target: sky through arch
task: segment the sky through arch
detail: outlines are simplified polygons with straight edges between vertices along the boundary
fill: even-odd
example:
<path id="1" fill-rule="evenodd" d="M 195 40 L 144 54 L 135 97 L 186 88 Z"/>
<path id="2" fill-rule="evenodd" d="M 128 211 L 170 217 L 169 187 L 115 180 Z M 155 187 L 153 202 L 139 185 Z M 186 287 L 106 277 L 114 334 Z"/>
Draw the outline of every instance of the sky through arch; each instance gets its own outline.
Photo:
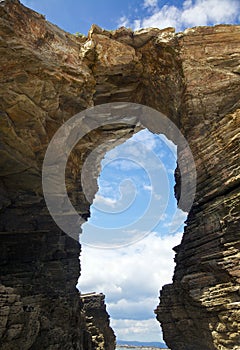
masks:
<path id="1" fill-rule="evenodd" d="M 162 285 L 171 282 L 174 265 L 172 247 L 180 243 L 183 230 L 183 224 L 187 214 L 178 209 L 173 189 L 175 184 L 174 173 L 177 158 L 176 151 L 177 147 L 163 135 L 154 134 L 146 129 L 139 132 L 121 145 L 116 147 L 107 153 L 102 162 L 102 170 L 98 180 L 99 190 L 96 195 L 91 210 L 91 216 L 88 222 L 83 225 L 81 263 L 82 272 L 78 285 L 81 292 L 103 292 L 106 296 L 107 305 L 111 318 L 111 323 L 117 335 L 118 339 L 146 341 L 162 341 L 159 325 L 153 312 L 158 303 L 159 291 Z M 100 249 L 99 244 L 96 249 L 91 243 L 96 241 L 96 234 L 102 235 L 105 229 L 109 230 L 110 236 L 103 237 L 102 243 L 111 236 L 113 240 L 117 228 L 121 228 L 117 233 L 124 233 L 132 222 L 136 222 L 134 235 L 140 233 L 140 239 L 132 244 L 119 248 L 110 245 L 110 249 Z M 144 215 L 150 196 L 156 196 L 155 205 L 152 209 L 151 215 L 158 216 L 158 223 L 153 227 L 152 231 L 145 235 L 135 216 Z M 162 187 L 168 186 L 167 192 L 163 189 L 163 194 L 167 195 L 167 205 L 165 197 L 165 207 L 163 212 L 159 215 L 162 200 L 161 193 L 156 193 L 154 186 L 149 180 L 146 167 L 150 167 L 158 177 L 158 182 Z M 136 158 L 141 159 L 141 164 L 137 163 Z M 93 227 L 97 228 L 92 237 Z M 150 215 L 145 219 L 152 220 Z M 150 157 L 153 152 L 156 157 Z M 145 168 L 140 165 L 145 164 Z M 90 235 L 90 245 L 88 240 Z"/>

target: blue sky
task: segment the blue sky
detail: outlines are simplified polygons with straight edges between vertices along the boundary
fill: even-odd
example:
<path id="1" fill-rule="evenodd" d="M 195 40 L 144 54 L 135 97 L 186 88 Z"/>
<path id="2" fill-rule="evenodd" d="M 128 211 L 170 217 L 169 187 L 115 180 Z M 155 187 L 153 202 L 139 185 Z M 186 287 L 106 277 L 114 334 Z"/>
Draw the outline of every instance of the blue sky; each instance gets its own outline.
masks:
<path id="1" fill-rule="evenodd" d="M 80 1 L 74 0 L 23 0 L 23 4 L 45 15 L 48 20 L 56 24 L 70 33 L 80 32 L 86 35 L 92 23 L 97 24 L 103 28 L 111 30 L 123 25 L 136 29 L 143 27 L 156 27 L 163 28 L 169 26 L 176 27 L 177 31 L 196 25 L 209 25 L 221 23 L 240 23 L 240 4 L 239 0 L 189 0 L 182 1 L 178 0 L 167 1 L 147 0 L 123 0 L 119 1 L 107 0 L 102 1 L 96 0 Z"/>
<path id="2" fill-rule="evenodd" d="M 153 134 L 147 130 L 142 130 L 120 146 L 114 148 L 106 154 L 102 162 L 102 169 L 98 182 L 99 190 L 96 195 L 91 210 L 91 217 L 87 223 L 83 225 L 81 240 L 83 246 L 81 257 L 82 274 L 79 280 L 79 288 L 82 292 L 97 291 L 106 294 L 107 308 L 111 316 L 111 323 L 119 339 L 145 341 L 162 341 L 160 327 L 153 312 L 158 303 L 159 290 L 163 284 L 171 283 L 174 266 L 172 247 L 180 243 L 183 230 L 183 223 L 186 218 L 186 214 L 177 208 L 176 202 L 173 191 L 174 183 L 174 171 L 176 167 L 176 146 L 162 135 Z"/>
<path id="3" fill-rule="evenodd" d="M 173 175 L 176 164 L 176 147 L 163 137 L 151 134 L 147 131 L 142 131 L 129 141 L 109 152 L 102 163 L 102 170 L 99 180 L 99 191 L 96 195 L 91 211 L 91 218 L 85 226 L 82 236 L 83 248 L 81 259 L 82 273 L 79 285 L 83 292 L 102 292 L 106 294 L 108 310 L 111 316 L 111 323 L 119 339 L 146 341 L 161 341 L 161 332 L 152 310 L 158 305 L 159 290 L 162 285 L 171 282 L 174 266 L 174 254 L 171 248 L 180 243 L 186 214 L 176 208 L 176 202 L 173 195 L 174 180 Z M 240 0 L 187 0 L 183 1 L 131 0 L 114 1 L 110 0 L 101 1 L 97 0 L 80 1 L 74 0 L 23 0 L 23 4 L 45 15 L 46 19 L 56 24 L 63 29 L 72 33 L 78 32 L 86 34 L 93 23 L 110 30 L 124 25 L 135 30 L 146 27 L 156 27 L 161 28 L 172 26 L 178 31 L 197 25 L 210 25 L 222 23 L 240 23 Z M 115 248 L 125 244 L 125 247 Z"/>
<path id="4" fill-rule="evenodd" d="M 92 247 L 115 248 L 129 245 L 136 242 L 141 239 L 150 232 L 157 232 L 163 235 L 174 233 L 179 229 L 179 220 L 181 221 L 184 216 L 181 211 L 177 209 L 176 202 L 173 191 L 175 182 L 174 177 L 174 171 L 176 167 L 176 146 L 164 136 L 153 134 L 147 130 L 142 130 L 121 145 L 114 148 L 106 154 L 101 164 L 102 169 L 98 182 L 99 190 L 95 197 L 91 210 L 91 218 L 84 226 L 84 232 L 81 238 L 82 242 Z"/>

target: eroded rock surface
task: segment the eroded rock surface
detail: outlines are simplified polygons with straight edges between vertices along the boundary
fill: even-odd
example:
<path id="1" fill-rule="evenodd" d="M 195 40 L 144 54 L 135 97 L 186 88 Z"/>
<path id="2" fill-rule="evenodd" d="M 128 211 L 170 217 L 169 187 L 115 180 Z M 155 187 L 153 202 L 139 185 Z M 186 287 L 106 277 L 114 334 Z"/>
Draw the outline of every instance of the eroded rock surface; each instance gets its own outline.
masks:
<path id="1" fill-rule="evenodd" d="M 93 105 L 109 102 L 133 102 L 147 105 L 167 115 L 181 130 L 192 149 L 197 169 L 197 190 L 194 204 L 189 216 L 181 245 L 176 248 L 176 267 L 172 284 L 164 287 L 161 293 L 161 300 L 156 312 L 164 332 L 164 338 L 171 350 L 239 350 L 240 319 L 239 300 L 240 279 L 239 264 L 239 185 L 240 67 L 240 26 L 195 27 L 177 35 L 171 27 L 165 30 L 152 29 L 133 32 L 123 27 L 114 32 L 108 32 L 96 26 L 91 27 L 88 37 L 76 37 L 47 22 L 42 16 L 24 7 L 16 0 L 0 1 L 0 113 L 1 117 L 0 180 L 1 283 L 0 292 L 1 313 L 0 317 L 1 349 L 92 349 L 85 344 L 89 336 L 81 302 L 75 287 L 79 272 L 79 244 L 60 230 L 52 220 L 46 208 L 42 193 L 41 176 L 42 161 L 48 144 L 58 127 L 75 114 Z M 134 125 L 111 124 L 111 113 L 106 117 L 110 126 L 87 133 L 71 154 L 66 173 L 66 183 L 70 197 L 84 221 L 88 217 L 90 201 L 86 199 L 79 184 L 82 165 L 90 151 L 101 145 L 96 165 L 89 176 L 95 192 L 100 160 L 106 151 L 136 131 Z M 147 120 L 143 126 L 156 133 L 160 131 L 158 120 Z M 186 167 L 177 177 L 176 194 L 178 199 L 181 186 L 181 177 L 190 170 Z M 184 149 L 178 147 L 178 161 L 184 159 Z M 83 123 L 83 128 L 90 129 L 87 118 Z"/>
<path id="2" fill-rule="evenodd" d="M 102 294 L 91 293 L 87 294 L 81 294 L 81 299 L 83 303 L 83 311 L 86 316 L 86 322 L 88 331 L 90 335 L 88 344 L 88 348 L 94 350 L 114 350 L 116 343 L 116 338 L 112 329 L 109 324 L 109 315 L 106 310 L 105 300 L 105 296 Z"/>

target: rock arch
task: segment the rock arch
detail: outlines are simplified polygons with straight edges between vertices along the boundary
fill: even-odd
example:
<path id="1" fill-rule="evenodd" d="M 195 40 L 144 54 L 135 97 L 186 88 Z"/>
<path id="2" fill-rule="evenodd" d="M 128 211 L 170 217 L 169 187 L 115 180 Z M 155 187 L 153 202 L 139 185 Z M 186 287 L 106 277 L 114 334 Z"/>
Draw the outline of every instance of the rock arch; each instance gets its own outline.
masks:
<path id="1" fill-rule="evenodd" d="M 44 203 L 41 188 L 41 166 L 46 148 L 52 136 L 61 124 L 75 114 L 90 106 L 108 102 L 131 102 L 144 104 L 164 113 L 178 126 L 188 141 L 194 155 L 197 168 L 197 191 L 194 204 L 189 215 L 182 243 L 179 247 L 175 247 L 177 263 L 172 284 L 162 288 L 160 304 L 155 311 L 162 325 L 166 342 L 172 350 L 191 349 L 237 349 L 239 342 L 239 182 L 239 121 L 240 117 L 239 98 L 239 51 L 240 27 L 223 25 L 190 29 L 177 35 L 171 27 L 165 30 L 152 29 L 135 32 L 122 28 L 114 32 L 108 32 L 96 26 L 92 27 L 87 38 L 78 38 L 49 23 L 40 15 L 24 7 L 16 0 L 0 2 L 1 50 L 1 146 L 0 194 L 1 198 L 0 224 L 1 240 L 1 302 L 3 312 L 1 333 L 4 349 L 20 348 L 24 349 L 55 348 L 83 349 L 87 331 L 81 304 L 75 288 L 78 272 L 79 245 L 58 229 L 49 215 Z M 78 201 L 78 209 L 84 219 L 89 215 L 89 205 L 79 189 L 75 188 L 81 166 L 89 149 L 99 145 L 104 138 L 128 137 L 136 130 L 118 125 L 89 133 L 70 158 L 66 178 L 67 186 L 73 202 Z M 179 196 L 181 178 L 177 176 L 176 196 Z M 184 158 L 184 150 L 179 149 L 178 159 Z"/>

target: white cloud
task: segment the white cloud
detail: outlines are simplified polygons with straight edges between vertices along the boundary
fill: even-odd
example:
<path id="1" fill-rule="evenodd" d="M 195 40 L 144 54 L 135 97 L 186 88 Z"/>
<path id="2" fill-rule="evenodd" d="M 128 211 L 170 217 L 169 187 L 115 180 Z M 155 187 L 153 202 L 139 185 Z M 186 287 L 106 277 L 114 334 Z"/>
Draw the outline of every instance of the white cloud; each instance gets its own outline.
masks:
<path id="1" fill-rule="evenodd" d="M 118 159 L 114 160 L 114 161 L 111 166 L 120 171 L 124 171 L 135 170 L 139 169 L 139 164 L 132 159 L 130 157 L 131 157 L 131 153 L 130 153 L 129 154 L 129 159 L 127 158 Z M 130 151 L 129 149 L 129 153 Z"/>
<path id="2" fill-rule="evenodd" d="M 147 17 L 142 19 L 141 23 L 141 27 L 145 28 L 152 27 L 162 28 L 171 27 L 178 27 L 179 18 L 181 17 L 181 12 L 174 6 L 170 6 L 166 5 L 157 11 L 156 11 L 151 15 Z"/>
<path id="3" fill-rule="evenodd" d="M 144 2 L 143 6 L 146 8 L 153 8 L 158 6 L 158 0 L 144 0 Z"/>
<path id="4" fill-rule="evenodd" d="M 122 171 L 137 170 L 144 169 L 147 171 L 151 169 L 155 170 L 164 169 L 164 164 L 163 166 L 162 160 L 167 153 L 163 151 L 162 142 L 166 144 L 176 159 L 176 146 L 169 140 L 163 135 L 152 134 L 149 130 L 145 129 L 132 136 L 132 137 L 121 145 L 116 147 L 108 152 L 102 162 L 102 171 L 106 167 Z"/>
<path id="5" fill-rule="evenodd" d="M 141 20 L 137 19 L 138 20 L 134 20 L 134 25 L 133 26 L 135 30 L 137 30 L 141 29 Z"/>
<path id="6" fill-rule="evenodd" d="M 121 181 L 118 188 L 116 186 L 112 186 L 111 191 L 112 193 L 109 192 L 110 196 L 101 195 L 106 192 L 105 188 L 100 187 L 100 191 L 95 195 L 93 202 L 92 209 L 94 208 L 103 212 L 107 214 L 113 213 L 117 214 L 127 210 L 134 202 L 138 193 L 135 185 L 131 178 Z"/>
<path id="7" fill-rule="evenodd" d="M 116 193 L 113 193 L 113 187 L 115 184 L 116 183 L 112 180 L 111 182 L 105 179 L 101 178 L 101 184 L 99 181 L 99 177 L 98 180 L 98 184 L 99 190 L 97 194 L 98 194 L 103 197 L 108 197 L 115 200 L 116 198 L 117 200 L 117 195 Z M 114 196 L 112 195 L 114 194 Z M 96 198 L 96 195 L 95 196 Z"/>
<path id="8" fill-rule="evenodd" d="M 114 319 L 111 320 L 111 326 L 117 330 L 117 338 L 121 340 L 135 340 L 144 342 L 150 339 L 150 341 L 156 341 L 161 342 L 163 341 L 161 336 L 159 322 L 158 324 L 157 320 L 152 318 L 153 319 L 144 320 L 140 321 L 125 319 L 116 320 Z"/>
<path id="9" fill-rule="evenodd" d="M 239 22 L 240 18 L 239 12 L 240 10 L 240 4 L 239 0 L 185 0 L 181 7 L 166 5 L 162 7 L 158 7 L 157 1 L 153 0 L 144 0 L 142 4 L 143 9 L 148 9 L 148 13 L 145 17 L 139 18 L 135 18 L 132 22 L 125 17 L 125 21 L 129 27 L 130 24 L 135 30 L 141 28 L 154 27 L 158 28 L 175 27 L 178 32 L 190 26 L 211 25 L 225 23 L 234 23 Z"/>
<path id="10" fill-rule="evenodd" d="M 96 194 L 94 200 L 94 205 L 102 205 L 106 206 L 115 207 L 117 200 L 115 199 L 110 198 L 102 196 L 98 194 Z"/>
<path id="11" fill-rule="evenodd" d="M 183 3 L 183 7 L 184 9 L 192 7 L 192 5 L 193 1 L 191 0 L 185 0 Z"/>
<path id="12" fill-rule="evenodd" d="M 206 25 L 209 23 L 230 23 L 236 19 L 236 15 L 239 10 L 239 1 L 233 0 L 198 0 L 193 4 L 189 1 L 186 2 L 184 10 L 182 13 L 182 21 L 185 25 L 189 26 L 202 25 Z"/>
<path id="13" fill-rule="evenodd" d="M 145 145 L 143 146 L 149 151 L 154 151 L 157 145 L 157 139 L 162 137 L 159 136 L 159 135 L 151 133 L 148 129 L 145 129 L 141 131 L 132 136 L 132 137 L 129 141 L 131 142 L 136 141 L 133 143 L 138 142 L 139 142 Z"/>
<path id="14" fill-rule="evenodd" d="M 126 319 L 143 320 L 151 318 L 154 316 L 153 308 L 154 310 L 154 305 L 156 306 L 157 299 L 155 295 L 155 297 L 151 297 L 142 298 L 139 300 L 134 301 L 125 299 L 121 299 L 116 302 L 108 304 L 108 310 L 113 317 L 113 318 L 118 317 L 121 315 L 121 319 Z"/>
<path id="15" fill-rule="evenodd" d="M 105 292 L 110 300 L 114 299 L 115 301 L 126 298 L 136 301 L 136 298 L 149 297 L 156 295 L 161 285 L 171 282 L 174 263 L 173 259 L 174 255 L 172 248 L 180 242 L 182 234 L 180 233 L 161 238 L 155 233 L 151 233 L 142 240 L 133 245 L 119 249 L 105 250 L 91 248 L 87 246 L 83 246 L 81 258 L 82 270 L 82 276 L 79 281 L 82 291 L 86 292 L 95 287 L 97 292 Z M 121 294 L 117 299 L 111 297 L 111 290 L 114 285 L 113 289 Z"/>
<path id="16" fill-rule="evenodd" d="M 126 16 L 122 16 L 122 18 L 121 16 L 117 24 L 118 26 L 119 27 L 123 27 L 121 26 L 125 27 L 128 27 L 129 23 L 129 21 L 127 17 Z"/>
<path id="17" fill-rule="evenodd" d="M 145 129 L 133 135 L 130 139 L 126 141 L 122 144 L 114 148 L 108 152 L 102 162 L 103 166 L 109 163 L 110 165 L 112 160 L 119 158 L 124 158 L 124 156 L 129 157 L 126 159 L 135 160 L 135 161 L 145 157 L 149 157 L 149 152 L 154 152 L 158 142 L 158 138 L 161 138 L 161 136 L 152 133 L 146 129 Z"/>
<path id="18" fill-rule="evenodd" d="M 98 292 L 103 292 L 106 296 L 109 314 L 116 320 L 125 319 L 145 320 L 154 317 L 153 311 L 156 307 L 158 303 L 159 290 L 163 285 L 171 282 L 174 268 L 174 253 L 171 249 L 180 243 L 182 234 L 180 233 L 161 238 L 155 233 L 151 233 L 142 240 L 131 246 L 119 249 L 106 250 L 96 249 L 83 245 L 81 257 L 81 265 L 82 273 L 77 287 L 83 292 L 93 291 Z M 135 320 L 136 332 L 141 333 Z M 123 337 L 120 330 L 115 327 L 117 333 L 120 332 L 119 338 Z"/>
<path id="19" fill-rule="evenodd" d="M 153 187 L 150 185 L 148 185 L 144 184 L 143 187 L 144 190 L 152 192 L 153 191 Z"/>

